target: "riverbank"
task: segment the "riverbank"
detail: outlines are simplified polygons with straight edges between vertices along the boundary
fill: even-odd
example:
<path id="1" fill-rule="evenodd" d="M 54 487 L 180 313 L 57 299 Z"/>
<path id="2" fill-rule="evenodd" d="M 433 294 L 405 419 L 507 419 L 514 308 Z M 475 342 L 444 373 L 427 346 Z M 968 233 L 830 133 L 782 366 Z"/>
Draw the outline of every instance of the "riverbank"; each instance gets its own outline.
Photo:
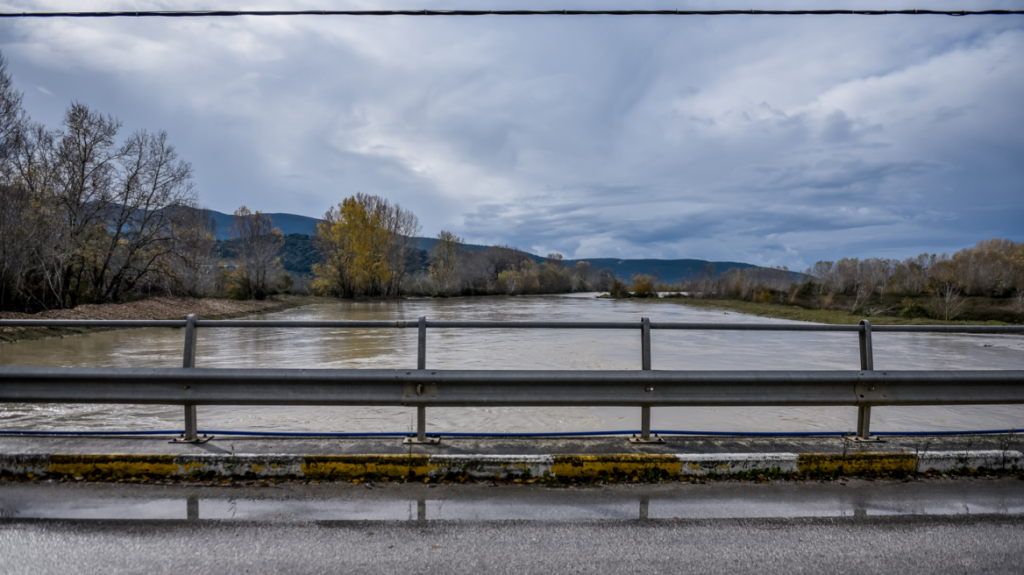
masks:
<path id="1" fill-rule="evenodd" d="M 217 298 L 158 297 L 121 304 L 82 305 L 72 309 L 46 311 L 35 314 L 28 314 L 12 312 L 0 312 L 0 319 L 58 319 L 67 320 L 90 319 L 113 320 L 141 320 L 182 319 L 189 314 L 194 314 L 204 319 L 227 319 L 259 313 L 267 313 L 334 300 L 330 298 L 294 295 L 276 295 L 263 300 L 247 300 L 243 301 Z M 40 328 L 0 327 L 0 343 L 61 337 L 111 330 L 106 328 Z"/>
<path id="2" fill-rule="evenodd" d="M 862 319 L 868 319 L 873 325 L 1014 325 L 996 320 L 985 321 L 944 321 L 928 318 L 903 318 L 887 316 L 875 316 L 867 317 L 859 315 L 853 315 L 845 311 L 837 310 L 808 309 L 801 306 L 773 303 L 766 303 L 734 300 L 683 298 L 667 298 L 636 300 L 650 303 L 684 305 L 701 309 L 710 309 L 779 319 L 837 325 L 856 325 Z"/>

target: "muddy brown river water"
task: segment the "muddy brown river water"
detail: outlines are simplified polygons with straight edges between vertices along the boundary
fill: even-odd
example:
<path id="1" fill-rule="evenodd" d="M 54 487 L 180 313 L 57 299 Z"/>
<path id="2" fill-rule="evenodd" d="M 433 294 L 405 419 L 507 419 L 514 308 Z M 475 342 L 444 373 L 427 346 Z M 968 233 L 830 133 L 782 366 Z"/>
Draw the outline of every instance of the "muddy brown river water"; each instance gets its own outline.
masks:
<path id="1" fill-rule="evenodd" d="M 591 293 L 562 296 L 493 297 L 326 303 L 252 317 L 264 319 L 314 320 L 412 320 L 423 315 L 432 320 L 569 321 L 636 321 L 647 315 L 654 321 L 771 323 L 783 321 L 701 309 L 665 302 L 598 300 Z M 410 368 L 416 365 L 416 329 L 236 329 L 218 328 L 199 330 L 197 367 L 336 368 Z M 427 367 L 442 369 L 640 369 L 640 330 L 436 330 L 428 331 Z M 855 333 L 654 331 L 652 335 L 652 369 L 706 370 L 859 369 L 857 338 Z M 181 367 L 183 330 L 155 328 L 98 333 L 79 337 L 0 344 L 0 365 L 123 367 Z M 301 407 L 199 406 L 200 429 L 252 431 L 408 432 L 415 430 L 415 409 L 396 407 Z M 1024 335 L 993 335 L 875 333 L 874 340 L 875 369 L 1024 369 Z M 437 408 L 428 410 L 428 432 L 535 432 L 623 430 L 639 428 L 639 408 Z M 850 431 L 856 427 L 856 409 L 827 407 L 753 408 L 678 407 L 652 409 L 652 428 L 670 430 L 743 431 Z M 180 406 L 0 404 L 0 430 L 161 430 L 182 428 Z M 1002 429 L 1024 427 L 1024 406 L 953 406 L 945 407 L 885 407 L 872 410 L 872 429 L 893 431 Z"/>

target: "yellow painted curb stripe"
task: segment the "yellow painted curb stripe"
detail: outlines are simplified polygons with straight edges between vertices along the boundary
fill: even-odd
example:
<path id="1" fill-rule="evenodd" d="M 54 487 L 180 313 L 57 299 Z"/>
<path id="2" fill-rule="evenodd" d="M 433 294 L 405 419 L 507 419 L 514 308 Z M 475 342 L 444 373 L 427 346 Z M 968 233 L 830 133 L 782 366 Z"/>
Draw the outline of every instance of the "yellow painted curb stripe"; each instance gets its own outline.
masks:
<path id="1" fill-rule="evenodd" d="M 798 473 L 825 474 L 839 473 L 846 474 L 908 473 L 916 471 L 918 459 L 916 455 L 905 453 L 859 453 L 846 455 L 830 454 L 800 454 L 798 460 Z"/>
<path id="2" fill-rule="evenodd" d="M 341 456 L 320 456 L 308 455 L 304 457 L 301 466 L 301 472 L 304 476 L 314 478 L 352 478 L 370 475 L 398 478 L 410 475 L 426 475 L 438 466 L 430 464 L 430 455 L 402 454 L 404 455 L 363 455 Z"/>
<path id="3" fill-rule="evenodd" d="M 56 454 L 50 456 L 47 468 L 47 473 L 73 475 L 100 474 L 106 476 L 139 476 L 144 475 L 169 476 L 179 474 L 179 465 L 174 461 L 175 455 L 143 455 L 121 454 L 97 455 L 66 455 Z"/>
<path id="4" fill-rule="evenodd" d="M 617 454 L 613 455 L 556 455 L 550 471 L 557 477 L 597 477 L 603 475 L 611 475 L 641 473 L 654 471 L 665 472 L 671 475 L 680 475 L 682 464 L 677 456 L 672 454 L 658 455 Z"/>
<path id="5" fill-rule="evenodd" d="M 112 478 L 145 476 L 164 477 L 212 474 L 218 476 L 240 476 L 252 473 L 260 477 L 289 476 L 348 479 L 371 476 L 397 478 L 455 473 L 478 477 L 526 473 L 536 477 L 549 474 L 564 478 L 599 478 L 603 476 L 698 475 L 716 474 L 725 476 L 743 473 L 769 471 L 817 475 L 850 475 L 912 473 L 929 469 L 949 470 L 981 468 L 994 469 L 1024 469 L 1024 454 L 1017 451 L 981 451 L 973 452 L 884 453 L 880 452 L 841 454 L 808 453 L 802 454 L 618 454 L 594 455 L 432 455 L 422 454 L 322 455 L 251 454 L 229 455 L 197 454 L 193 455 L 125 454 L 81 455 L 59 454 L 0 454 L 0 473 L 78 475 Z"/>

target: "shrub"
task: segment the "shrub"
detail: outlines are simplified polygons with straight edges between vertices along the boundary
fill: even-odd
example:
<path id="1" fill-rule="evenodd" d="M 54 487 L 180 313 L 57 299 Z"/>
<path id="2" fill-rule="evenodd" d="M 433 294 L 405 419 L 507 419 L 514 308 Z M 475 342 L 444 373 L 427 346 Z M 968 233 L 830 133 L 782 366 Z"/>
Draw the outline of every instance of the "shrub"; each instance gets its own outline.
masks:
<path id="1" fill-rule="evenodd" d="M 928 310 L 910 298 L 906 298 L 900 303 L 904 306 L 899 312 L 898 316 L 903 319 L 929 318 L 930 314 Z"/>
<path id="2" fill-rule="evenodd" d="M 658 294 L 655 288 L 655 278 L 650 275 L 639 274 L 632 276 L 633 292 L 633 297 L 640 298 L 657 298 Z"/>
<path id="3" fill-rule="evenodd" d="M 632 295 L 627 285 L 620 278 L 613 278 L 609 292 L 612 297 L 617 299 L 630 298 Z"/>

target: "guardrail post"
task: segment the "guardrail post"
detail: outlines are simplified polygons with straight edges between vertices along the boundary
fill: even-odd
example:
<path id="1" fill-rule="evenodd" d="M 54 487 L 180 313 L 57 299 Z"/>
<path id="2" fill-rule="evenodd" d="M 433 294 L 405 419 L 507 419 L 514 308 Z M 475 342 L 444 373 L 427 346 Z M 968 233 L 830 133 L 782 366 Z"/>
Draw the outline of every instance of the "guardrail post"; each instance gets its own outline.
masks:
<path id="1" fill-rule="evenodd" d="M 425 406 L 417 406 L 417 432 L 416 437 L 408 437 L 404 439 L 403 443 L 408 444 L 440 444 L 440 437 L 427 438 L 426 434 L 426 410 Z M 426 370 L 426 316 L 420 316 L 418 323 L 418 339 L 417 370 Z"/>
<path id="2" fill-rule="evenodd" d="M 213 436 L 204 435 L 199 438 L 198 433 L 197 410 L 195 404 L 184 404 L 184 416 L 185 432 L 178 438 L 174 439 L 171 443 L 191 443 L 196 444 L 208 442 Z M 193 313 L 186 316 L 185 339 L 183 357 L 183 368 L 194 368 L 196 362 L 197 336 L 195 323 L 196 317 Z"/>
<path id="3" fill-rule="evenodd" d="M 628 439 L 632 443 L 665 443 L 664 439 L 655 434 L 652 436 L 650 431 L 651 423 L 651 406 L 644 404 L 641 408 L 641 434 L 639 438 L 635 434 Z M 642 370 L 648 371 L 651 370 L 651 348 L 650 321 L 648 317 L 641 317 L 641 342 Z M 645 388 L 648 393 L 653 392 L 653 388 L 649 386 Z"/>
<path id="4" fill-rule="evenodd" d="M 873 371 L 873 353 L 870 321 L 861 319 L 860 324 L 861 328 L 858 333 L 859 341 L 860 362 L 862 371 Z M 858 406 L 857 434 L 851 440 L 859 442 L 881 442 L 882 440 L 876 436 L 870 436 L 870 429 L 871 406 Z"/>

